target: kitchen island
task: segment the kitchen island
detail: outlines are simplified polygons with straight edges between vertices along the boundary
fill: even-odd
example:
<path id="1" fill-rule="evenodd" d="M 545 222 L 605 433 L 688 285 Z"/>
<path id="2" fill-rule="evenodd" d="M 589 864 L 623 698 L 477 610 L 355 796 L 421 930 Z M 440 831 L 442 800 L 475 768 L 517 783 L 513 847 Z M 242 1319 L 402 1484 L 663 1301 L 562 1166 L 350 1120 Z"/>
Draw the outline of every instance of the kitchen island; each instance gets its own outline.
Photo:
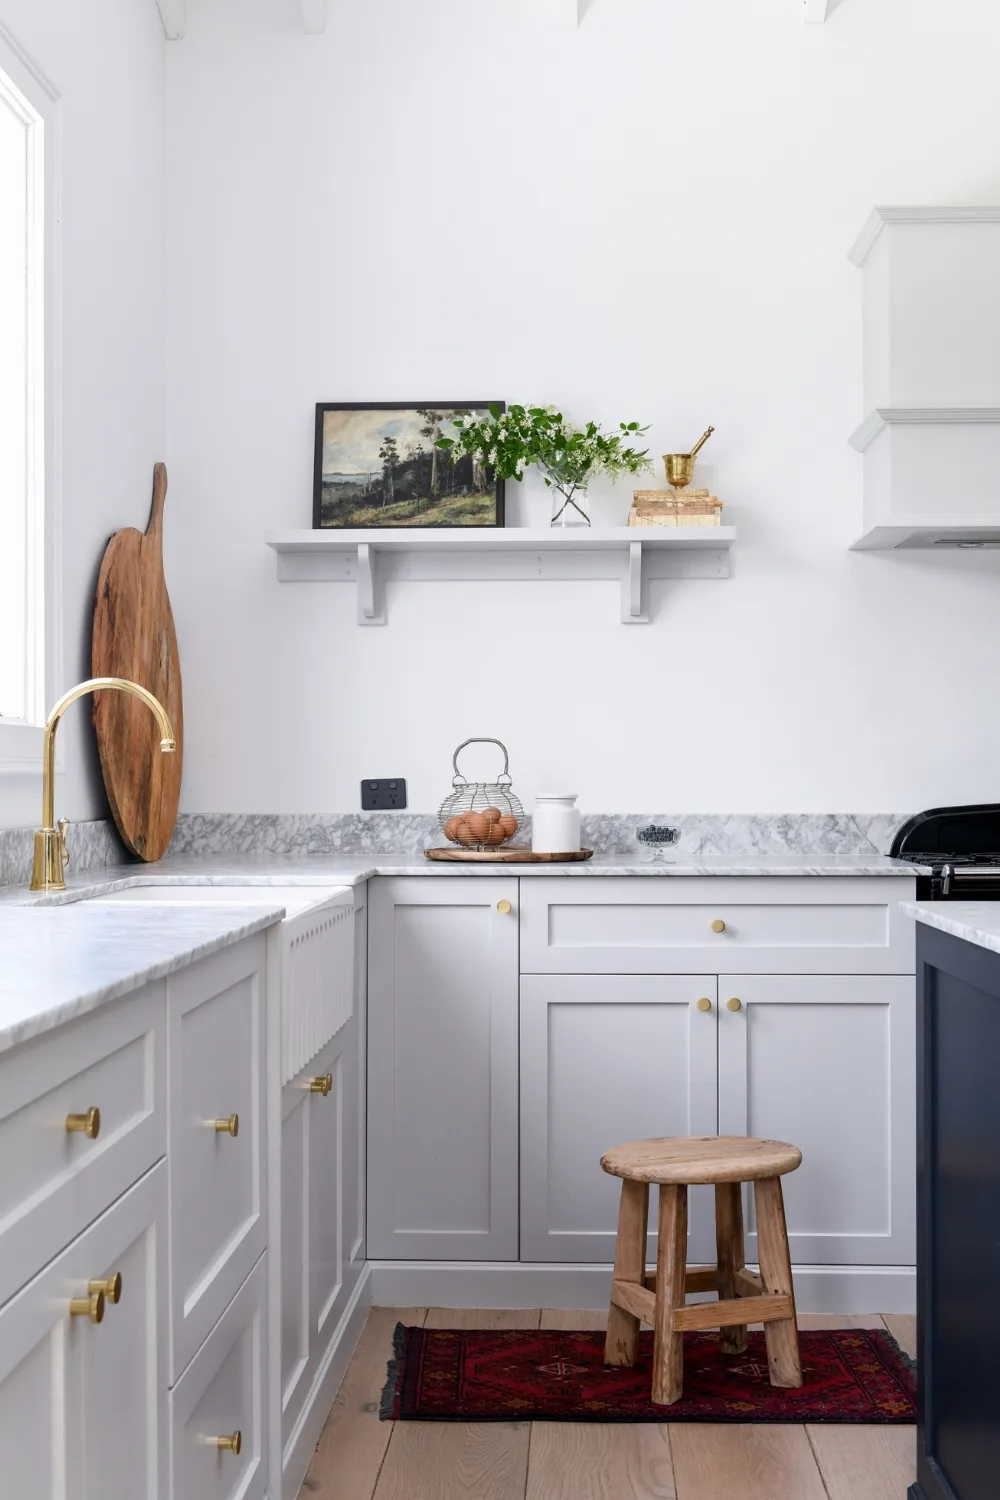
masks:
<path id="1" fill-rule="evenodd" d="M 903 907 L 917 921 L 918 1089 L 918 1347 L 919 1393 L 918 1478 L 909 1500 L 994 1500 L 1000 1484 L 1000 1380 L 995 1357 L 1000 1338 L 1000 1096 L 1000 903 L 930 903 Z"/>

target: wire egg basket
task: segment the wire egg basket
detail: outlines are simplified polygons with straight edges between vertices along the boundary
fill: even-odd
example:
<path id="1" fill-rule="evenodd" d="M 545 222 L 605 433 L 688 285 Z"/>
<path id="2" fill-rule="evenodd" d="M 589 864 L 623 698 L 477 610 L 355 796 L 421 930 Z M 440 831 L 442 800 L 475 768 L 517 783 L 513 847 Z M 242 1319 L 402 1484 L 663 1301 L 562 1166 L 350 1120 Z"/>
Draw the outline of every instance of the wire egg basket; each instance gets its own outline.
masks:
<path id="1" fill-rule="evenodd" d="M 524 818 L 523 806 L 512 791 L 508 753 L 501 741 L 491 738 L 472 738 L 462 743 L 453 755 L 453 790 L 443 801 L 438 812 L 440 824 L 449 842 L 470 849 L 486 850 L 507 845 L 515 838 Z M 458 769 L 458 757 L 462 750 L 473 743 L 494 744 L 504 753 L 504 769 L 495 782 L 468 782 Z"/>

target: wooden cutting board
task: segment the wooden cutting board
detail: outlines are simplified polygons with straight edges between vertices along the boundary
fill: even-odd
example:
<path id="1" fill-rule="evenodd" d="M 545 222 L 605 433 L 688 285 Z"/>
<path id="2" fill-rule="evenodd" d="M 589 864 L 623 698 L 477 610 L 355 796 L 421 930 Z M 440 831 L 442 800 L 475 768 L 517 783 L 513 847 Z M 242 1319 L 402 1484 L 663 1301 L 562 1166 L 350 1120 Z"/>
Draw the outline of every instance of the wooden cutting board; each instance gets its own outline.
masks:
<path id="1" fill-rule="evenodd" d="M 160 731 L 153 713 L 133 695 L 115 690 L 94 695 L 94 721 L 105 786 L 116 825 L 128 849 L 144 861 L 158 860 L 166 852 L 176 824 L 182 776 L 183 720 L 181 676 L 175 628 L 163 570 L 162 523 L 167 484 L 166 465 L 155 464 L 151 512 L 145 535 L 133 527 L 115 532 L 107 547 L 100 571 L 93 628 L 92 675 L 129 678 L 149 690 L 164 705 L 173 726 L 177 746 L 175 754 L 160 753 Z"/>

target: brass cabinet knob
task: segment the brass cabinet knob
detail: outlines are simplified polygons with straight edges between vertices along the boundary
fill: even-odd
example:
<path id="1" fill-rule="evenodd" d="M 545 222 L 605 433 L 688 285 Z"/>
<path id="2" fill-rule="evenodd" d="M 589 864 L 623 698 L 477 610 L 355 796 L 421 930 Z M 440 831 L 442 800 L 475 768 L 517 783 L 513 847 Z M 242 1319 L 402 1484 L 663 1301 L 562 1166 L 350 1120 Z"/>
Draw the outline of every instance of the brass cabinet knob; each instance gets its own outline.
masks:
<path id="1" fill-rule="evenodd" d="M 500 914 L 509 914 L 512 908 L 511 903 L 508 899 L 504 898 L 497 902 L 497 909 Z"/>
<path id="2" fill-rule="evenodd" d="M 116 1305 L 120 1302 L 122 1293 L 122 1277 L 120 1272 L 115 1272 L 108 1278 L 101 1280 L 93 1280 L 88 1283 L 88 1293 L 92 1296 L 96 1294 L 103 1294 L 109 1304 Z"/>
<path id="3" fill-rule="evenodd" d="M 726 929 L 726 924 L 724 920 L 719 917 L 711 922 L 711 929 L 714 933 L 719 934 L 723 933 Z"/>
<path id="4" fill-rule="evenodd" d="M 82 1133 L 89 1139 L 94 1140 L 99 1136 L 101 1122 L 100 1109 L 92 1107 L 82 1114 L 70 1114 L 66 1116 L 65 1126 L 67 1133 Z"/>
<path id="5" fill-rule="evenodd" d="M 87 1296 L 71 1299 L 69 1306 L 71 1317 L 86 1316 L 94 1324 L 100 1324 L 103 1320 L 105 1308 L 105 1295 L 102 1290 L 89 1292 Z"/>
<path id="6" fill-rule="evenodd" d="M 218 1451 L 227 1451 L 237 1456 L 241 1453 L 242 1443 L 242 1431 L 238 1429 L 230 1435 L 226 1436 L 219 1436 L 216 1440 Z"/>
<path id="7" fill-rule="evenodd" d="M 239 1133 L 239 1115 L 235 1113 L 227 1118 L 219 1118 L 214 1120 L 213 1124 L 215 1132 L 221 1134 L 227 1134 L 235 1139 Z"/>
<path id="8" fill-rule="evenodd" d="M 740 999 L 736 997 L 732 997 L 727 1002 L 727 1009 L 731 1012 L 736 1012 L 740 1011 L 742 1007 L 742 1003 Z"/>
<path id="9" fill-rule="evenodd" d="M 331 1093 L 333 1081 L 332 1078 L 332 1073 L 326 1073 L 328 1074 L 312 1079 L 309 1085 L 310 1092 L 316 1094 L 326 1097 Z"/>
<path id="10" fill-rule="evenodd" d="M 704 1013 L 710 1012 L 712 1008 L 712 1001 L 707 997 L 701 997 L 697 1003 L 697 1008 Z"/>

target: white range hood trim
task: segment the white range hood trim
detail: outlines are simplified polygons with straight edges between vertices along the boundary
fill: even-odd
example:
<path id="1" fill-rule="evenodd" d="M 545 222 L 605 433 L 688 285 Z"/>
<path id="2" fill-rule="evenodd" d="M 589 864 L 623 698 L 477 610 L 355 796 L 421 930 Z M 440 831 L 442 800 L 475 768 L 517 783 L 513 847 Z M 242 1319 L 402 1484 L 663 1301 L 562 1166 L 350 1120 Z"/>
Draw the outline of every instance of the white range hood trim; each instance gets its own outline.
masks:
<path id="1" fill-rule="evenodd" d="M 987 407 L 893 408 L 878 408 L 872 412 L 850 437 L 851 446 L 862 454 L 887 427 L 894 425 L 949 425 L 1000 424 L 1000 407 Z"/>
<path id="2" fill-rule="evenodd" d="M 946 207 L 936 206 L 881 206 L 875 208 L 848 255 L 854 265 L 861 267 L 865 265 L 887 224 L 928 224 L 991 223 L 1000 222 L 1000 205 Z"/>
<path id="3" fill-rule="evenodd" d="M 896 521 L 871 527 L 851 544 L 851 551 L 930 551 L 959 550 L 963 548 L 1000 547 L 1000 525 L 991 520 L 978 523 L 968 520 L 957 522 L 952 518 L 943 518 L 936 523 L 924 519 L 912 522 Z"/>

